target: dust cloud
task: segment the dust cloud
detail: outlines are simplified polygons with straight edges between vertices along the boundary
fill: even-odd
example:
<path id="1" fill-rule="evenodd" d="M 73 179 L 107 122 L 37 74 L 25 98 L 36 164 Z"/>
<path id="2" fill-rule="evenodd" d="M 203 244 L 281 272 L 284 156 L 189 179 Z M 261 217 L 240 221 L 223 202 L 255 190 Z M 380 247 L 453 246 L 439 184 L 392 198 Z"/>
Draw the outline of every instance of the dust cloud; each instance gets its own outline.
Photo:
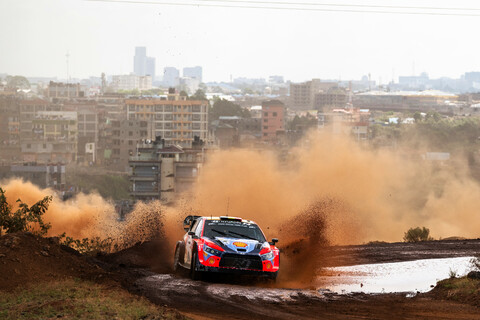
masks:
<path id="1" fill-rule="evenodd" d="M 264 228 L 268 237 L 280 236 L 282 224 L 292 219 L 320 199 L 334 199 L 338 204 L 325 211 L 326 217 L 324 231 L 330 244 L 357 244 L 375 240 L 400 241 L 408 227 L 425 226 L 432 230 L 432 236 L 437 238 L 455 235 L 467 237 L 478 237 L 480 233 L 480 219 L 477 206 L 480 189 L 478 183 L 469 178 L 462 166 L 441 166 L 422 160 L 420 156 L 414 157 L 402 150 L 373 150 L 346 137 L 315 133 L 310 134 L 303 145 L 289 150 L 287 159 L 281 162 L 274 152 L 254 150 L 236 150 L 220 151 L 210 157 L 203 170 L 193 194 L 192 206 L 202 215 L 231 215 L 255 220 Z M 309 236 L 301 234 L 302 230 L 298 228 L 286 238 Z"/>
<path id="2" fill-rule="evenodd" d="M 480 237 L 480 219 L 478 210 L 479 184 L 470 178 L 461 161 L 444 165 L 437 165 L 412 155 L 412 150 L 373 150 L 346 137 L 332 136 L 316 132 L 309 134 L 300 146 L 290 149 L 287 154 L 281 157 L 275 151 L 236 149 L 212 152 L 204 166 L 194 189 L 188 194 L 184 194 L 174 207 L 166 207 L 158 202 L 138 203 L 126 221 L 120 222 L 112 204 L 95 194 L 81 194 L 66 203 L 55 197 L 44 219 L 53 225 L 48 235 L 54 236 L 63 233 L 78 239 L 89 237 L 111 237 L 122 247 L 128 247 L 136 243 L 162 237 L 167 239 L 173 250 L 175 241 L 179 240 L 183 232 L 181 222 L 186 214 L 238 216 L 256 221 L 264 230 L 268 238 L 278 237 L 280 247 L 306 239 L 317 239 L 326 244 L 357 244 L 375 240 L 390 241 L 400 241 L 408 228 L 418 226 L 429 227 L 434 238 L 454 236 Z M 53 190 L 43 190 L 25 181 L 11 180 L 1 183 L 11 204 L 19 197 L 30 205 L 47 195 L 53 194 Z M 315 219 L 321 222 L 321 234 L 310 226 L 315 226 Z"/>
<path id="3" fill-rule="evenodd" d="M 139 202 L 135 206 L 132 212 L 127 216 L 125 221 L 118 221 L 119 216 L 115 211 L 113 203 L 107 201 L 97 194 L 79 194 L 72 199 L 64 202 L 57 196 L 55 191 L 48 189 L 42 189 L 31 183 L 17 178 L 1 183 L 9 204 L 14 205 L 18 198 L 30 206 L 44 197 L 53 195 L 53 199 L 44 215 L 44 221 L 51 224 L 47 236 L 57 236 L 63 233 L 75 239 L 92 238 L 98 238 L 102 239 L 111 238 L 118 249 L 130 247 L 137 243 L 163 237 L 164 233 L 163 224 L 164 208 L 159 201 L 154 201 L 147 204 Z"/>

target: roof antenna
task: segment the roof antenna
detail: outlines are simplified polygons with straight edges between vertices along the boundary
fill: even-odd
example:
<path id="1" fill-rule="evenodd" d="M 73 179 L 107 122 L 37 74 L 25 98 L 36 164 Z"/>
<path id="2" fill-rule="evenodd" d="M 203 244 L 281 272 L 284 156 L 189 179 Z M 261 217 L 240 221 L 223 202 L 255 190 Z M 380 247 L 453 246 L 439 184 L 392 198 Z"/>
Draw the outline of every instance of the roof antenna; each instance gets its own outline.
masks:
<path id="1" fill-rule="evenodd" d="M 227 198 L 227 206 L 226 215 L 228 218 L 229 204 L 229 198 Z"/>

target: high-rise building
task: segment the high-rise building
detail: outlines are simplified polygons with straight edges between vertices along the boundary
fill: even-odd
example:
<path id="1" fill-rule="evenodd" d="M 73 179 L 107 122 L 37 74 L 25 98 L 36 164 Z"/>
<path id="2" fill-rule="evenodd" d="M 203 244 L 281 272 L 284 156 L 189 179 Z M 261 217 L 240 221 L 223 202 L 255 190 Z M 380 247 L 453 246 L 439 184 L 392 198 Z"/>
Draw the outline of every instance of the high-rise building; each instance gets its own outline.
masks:
<path id="1" fill-rule="evenodd" d="M 186 77 L 195 79 L 199 81 L 200 82 L 202 82 L 203 71 L 201 66 L 196 66 L 194 67 L 185 67 L 183 70 L 183 77 Z"/>
<path id="2" fill-rule="evenodd" d="M 179 85 L 179 81 L 180 75 L 179 70 L 174 67 L 165 67 L 164 69 L 163 84 L 166 86 L 171 87 L 175 87 Z"/>
<path id="3" fill-rule="evenodd" d="M 146 63 L 147 59 L 146 54 L 146 47 L 136 47 L 135 49 L 134 64 L 134 73 L 135 75 L 144 76 L 146 73 Z"/>
<path id="4" fill-rule="evenodd" d="M 146 74 L 144 75 L 151 76 L 152 80 L 156 79 L 155 78 L 155 58 L 151 57 L 147 57 L 146 62 Z"/>
<path id="5" fill-rule="evenodd" d="M 136 47 L 135 49 L 134 64 L 134 74 L 138 76 L 143 76 L 150 75 L 154 80 L 155 74 L 155 58 L 151 57 L 147 57 L 146 52 L 146 47 Z"/>

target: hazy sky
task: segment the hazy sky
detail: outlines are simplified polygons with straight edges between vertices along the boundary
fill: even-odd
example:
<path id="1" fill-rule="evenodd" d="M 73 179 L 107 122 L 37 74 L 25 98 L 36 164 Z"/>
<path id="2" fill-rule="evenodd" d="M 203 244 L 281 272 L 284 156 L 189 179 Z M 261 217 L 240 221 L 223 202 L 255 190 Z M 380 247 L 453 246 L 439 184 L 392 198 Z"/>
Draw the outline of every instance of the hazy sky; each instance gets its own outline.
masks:
<path id="1" fill-rule="evenodd" d="M 393 76 L 417 74 L 426 70 L 432 77 L 448 76 L 457 78 L 466 71 L 480 71 L 480 43 L 477 38 L 480 27 L 480 1 L 413 1 L 305 0 L 301 2 L 338 4 L 448 7 L 471 8 L 467 11 L 439 10 L 434 12 L 478 14 L 476 17 L 358 13 L 233 8 L 139 4 L 75 0 L 0 0 L 0 20 L 2 24 L 0 35 L 0 73 L 31 76 L 55 76 L 66 79 L 67 70 L 65 54 L 70 53 L 70 77 L 99 76 L 103 71 L 107 74 L 127 74 L 133 71 L 134 46 L 147 46 L 147 55 L 156 57 L 156 74 L 162 74 L 165 66 L 185 67 L 200 65 L 204 67 L 204 81 L 222 81 L 237 77 L 266 77 L 277 74 L 294 81 L 304 81 L 312 78 L 331 79 L 357 79 L 371 72 L 372 80 L 390 82 Z M 154 2 L 217 4 L 229 5 L 229 2 L 214 2 L 144 0 Z M 276 0 L 293 3 L 299 3 L 292 0 Z M 425 10 L 409 9 L 417 13 Z M 361 11 L 361 7 L 350 8 Z"/>

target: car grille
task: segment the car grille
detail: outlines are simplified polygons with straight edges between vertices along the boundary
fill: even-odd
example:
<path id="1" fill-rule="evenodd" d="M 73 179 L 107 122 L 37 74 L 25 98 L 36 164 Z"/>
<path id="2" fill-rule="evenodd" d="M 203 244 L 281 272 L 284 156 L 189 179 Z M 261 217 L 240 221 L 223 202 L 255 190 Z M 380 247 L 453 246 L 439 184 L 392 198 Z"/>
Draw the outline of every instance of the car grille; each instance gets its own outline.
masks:
<path id="1" fill-rule="evenodd" d="M 233 268 L 242 269 L 261 270 L 263 269 L 262 262 L 260 256 L 248 255 L 241 255 L 225 253 L 222 258 L 219 265 L 221 267 Z"/>

